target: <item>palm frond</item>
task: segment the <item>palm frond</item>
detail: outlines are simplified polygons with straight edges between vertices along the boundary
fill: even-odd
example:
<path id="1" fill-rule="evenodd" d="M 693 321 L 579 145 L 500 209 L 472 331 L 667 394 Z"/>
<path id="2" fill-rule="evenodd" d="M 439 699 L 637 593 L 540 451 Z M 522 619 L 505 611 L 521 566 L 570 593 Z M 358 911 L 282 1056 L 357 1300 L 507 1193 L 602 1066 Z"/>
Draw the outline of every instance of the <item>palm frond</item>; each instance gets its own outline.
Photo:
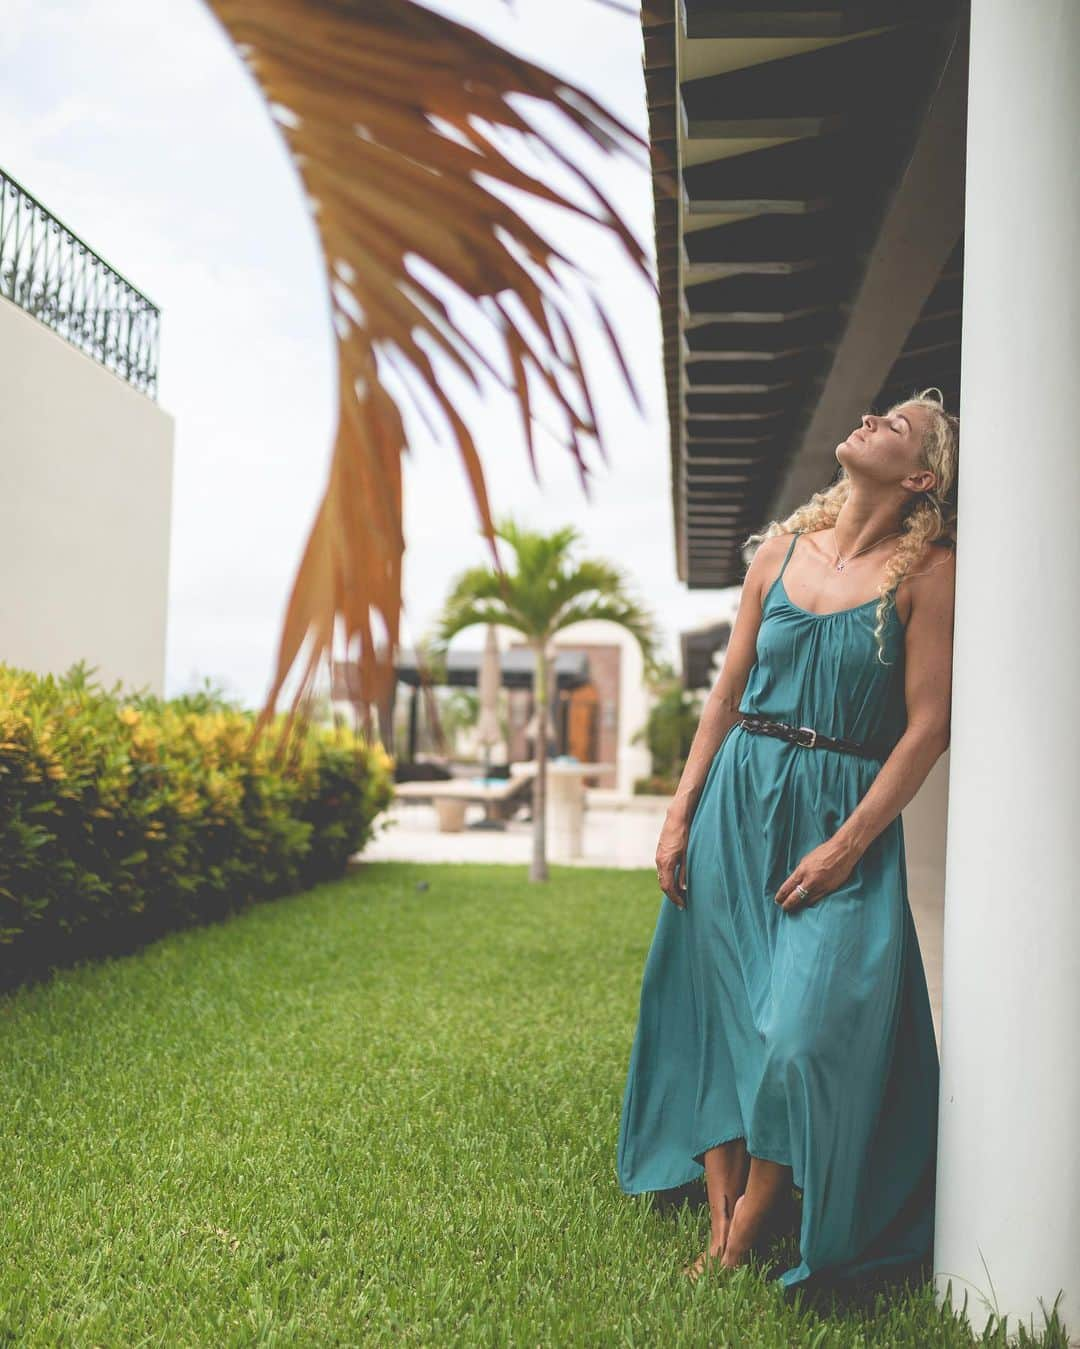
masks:
<path id="1" fill-rule="evenodd" d="M 629 597 L 607 598 L 595 595 L 591 598 L 582 598 L 564 608 L 553 625 L 553 631 L 559 631 L 580 622 L 604 620 L 617 624 L 632 634 L 641 649 L 647 671 L 654 669 L 657 655 L 662 641 L 662 634 L 650 611 Z"/>
<path id="2" fill-rule="evenodd" d="M 656 289 L 645 254 L 614 206 L 555 140 L 536 128 L 511 99 L 522 93 L 559 112 L 607 153 L 649 152 L 648 142 L 582 89 L 413 0 L 206 0 L 253 73 L 290 150 L 314 213 L 324 256 L 339 362 L 337 423 L 329 479 L 287 602 L 274 675 L 257 727 L 265 726 L 306 641 L 308 645 L 285 733 L 323 658 L 332 661 L 335 633 L 343 628 L 352 696 L 371 732 L 370 706 L 384 705 L 393 686 L 399 629 L 403 551 L 401 454 L 407 448 L 401 411 L 382 383 L 384 369 L 408 371 L 441 409 L 465 470 L 496 570 L 500 569 L 480 453 L 470 430 L 440 385 L 430 352 L 437 351 L 478 386 L 483 372 L 499 381 L 520 402 L 531 463 L 536 474 L 530 375 L 540 380 L 566 418 L 566 436 L 583 484 L 588 480 L 580 437 L 593 436 L 603 451 L 589 386 L 571 330 L 572 306 L 559 282 L 556 263 L 582 273 L 512 207 L 481 183 L 481 177 L 585 217 L 605 227 Z M 413 253 L 466 295 L 505 353 L 509 379 L 484 355 L 433 288 L 406 266 Z M 495 135 L 510 132 L 549 153 L 584 187 L 589 206 L 580 205 L 509 159 Z M 637 407 L 642 403 L 601 300 L 585 286 Z M 505 300 L 513 296 L 529 319 L 532 337 L 511 317 Z M 372 617 L 379 617 L 386 636 L 376 641 Z"/>

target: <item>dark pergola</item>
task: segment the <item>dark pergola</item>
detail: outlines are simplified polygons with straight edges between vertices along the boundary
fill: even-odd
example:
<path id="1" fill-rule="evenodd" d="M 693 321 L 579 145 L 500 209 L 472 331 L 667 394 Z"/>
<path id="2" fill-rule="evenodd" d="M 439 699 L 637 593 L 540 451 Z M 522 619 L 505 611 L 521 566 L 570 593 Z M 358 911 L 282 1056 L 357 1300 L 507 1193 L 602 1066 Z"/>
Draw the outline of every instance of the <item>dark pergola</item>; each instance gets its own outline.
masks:
<path id="1" fill-rule="evenodd" d="M 937 385 L 952 408 L 959 402 L 968 8 L 955 0 L 814 0 L 684 0 L 679 4 L 647 0 L 642 9 L 645 75 L 652 150 L 656 245 L 668 405 L 678 577 L 694 590 L 739 585 L 745 573 L 742 540 L 835 479 L 835 448 L 866 411 L 876 411 L 926 385 Z"/>
<path id="2" fill-rule="evenodd" d="M 396 680 L 388 705 L 379 712 L 384 745 L 394 752 L 393 724 L 398 682 L 409 687 L 408 734 L 405 751 L 406 761 L 411 762 L 415 759 L 418 730 L 420 689 L 426 684 L 443 687 L 477 687 L 484 651 L 477 649 L 447 649 L 444 670 L 435 678 L 427 660 L 419 662 L 415 649 L 401 647 L 395 663 Z M 588 652 L 569 649 L 557 649 L 549 665 L 555 693 L 570 692 L 592 682 Z M 526 646 L 499 652 L 500 686 L 509 690 L 533 690 L 536 654 Z M 342 662 L 334 662 L 331 698 L 344 701 L 348 699 L 347 668 Z"/>
<path id="3" fill-rule="evenodd" d="M 726 650 L 730 637 L 732 624 L 724 620 L 696 629 L 683 631 L 680 635 L 683 678 L 683 686 L 688 690 L 711 688 L 715 680 L 711 665 L 715 655 Z"/>
<path id="4" fill-rule="evenodd" d="M 501 687 L 512 689 L 533 689 L 536 656 L 529 648 L 521 647 L 500 652 Z M 483 650 L 460 650 L 448 649 L 446 658 L 445 676 L 437 680 L 441 686 L 476 687 L 483 658 Z M 571 690 L 590 682 L 589 656 L 583 651 L 559 649 L 551 662 L 556 689 Z M 403 648 L 399 652 L 395 667 L 398 681 L 417 689 L 422 683 L 420 669 L 415 652 Z M 429 669 L 425 663 L 424 674 L 429 675 Z"/>

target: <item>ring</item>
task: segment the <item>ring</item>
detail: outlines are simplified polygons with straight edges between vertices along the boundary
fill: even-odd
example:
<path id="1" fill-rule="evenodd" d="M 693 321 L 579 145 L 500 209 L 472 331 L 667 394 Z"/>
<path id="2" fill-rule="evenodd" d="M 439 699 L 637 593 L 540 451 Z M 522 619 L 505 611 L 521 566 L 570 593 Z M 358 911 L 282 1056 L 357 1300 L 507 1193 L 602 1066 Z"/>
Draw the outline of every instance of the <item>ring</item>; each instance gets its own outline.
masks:
<path id="1" fill-rule="evenodd" d="M 806 886 L 800 883 L 795 888 L 797 893 L 799 893 L 805 898 L 809 896 L 809 891 Z"/>

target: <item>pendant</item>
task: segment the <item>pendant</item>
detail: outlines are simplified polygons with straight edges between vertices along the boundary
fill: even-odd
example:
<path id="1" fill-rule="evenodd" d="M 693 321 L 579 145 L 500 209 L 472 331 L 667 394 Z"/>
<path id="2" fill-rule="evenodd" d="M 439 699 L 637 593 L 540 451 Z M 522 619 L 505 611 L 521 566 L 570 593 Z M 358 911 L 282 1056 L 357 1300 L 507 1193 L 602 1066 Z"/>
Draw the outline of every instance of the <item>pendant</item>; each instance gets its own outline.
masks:
<path id="1" fill-rule="evenodd" d="M 842 572 L 845 564 L 843 560 L 838 560 L 835 566 L 836 572 Z"/>

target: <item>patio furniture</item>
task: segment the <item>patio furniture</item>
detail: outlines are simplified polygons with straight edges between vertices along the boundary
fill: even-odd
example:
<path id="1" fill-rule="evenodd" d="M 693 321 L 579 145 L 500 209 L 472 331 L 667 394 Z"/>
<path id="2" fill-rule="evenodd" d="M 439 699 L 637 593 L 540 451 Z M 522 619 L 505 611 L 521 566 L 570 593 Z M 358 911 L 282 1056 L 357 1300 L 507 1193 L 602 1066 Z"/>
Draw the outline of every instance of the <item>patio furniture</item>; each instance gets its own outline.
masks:
<path id="1" fill-rule="evenodd" d="M 570 759 L 556 758 L 548 762 L 547 796 L 548 854 L 550 861 L 566 861 L 583 856 L 583 833 L 585 802 L 584 779 L 611 769 L 613 765 L 605 763 L 587 763 Z"/>
<path id="2" fill-rule="evenodd" d="M 522 802 L 531 802 L 536 768 L 535 760 L 511 764 L 508 779 L 474 778 L 457 778 L 445 781 L 409 782 L 395 784 L 395 798 L 434 803 L 437 813 L 440 832 L 461 832 L 465 827 L 466 806 L 472 802 L 484 803 L 488 820 L 508 820 Z M 548 761 L 547 819 L 549 834 L 549 854 L 552 860 L 566 860 L 583 855 L 584 780 L 611 769 L 613 765 L 605 763 L 587 763 L 557 757 Z"/>
<path id="3" fill-rule="evenodd" d="M 492 820 L 508 820 L 523 801 L 531 800 L 535 763 L 513 765 L 507 779 L 477 778 L 456 778 L 443 781 L 409 782 L 395 784 L 395 798 L 434 804 L 437 812 L 440 832 L 459 832 L 465 828 L 465 814 L 467 805 L 472 802 L 484 803 L 487 819 Z"/>

